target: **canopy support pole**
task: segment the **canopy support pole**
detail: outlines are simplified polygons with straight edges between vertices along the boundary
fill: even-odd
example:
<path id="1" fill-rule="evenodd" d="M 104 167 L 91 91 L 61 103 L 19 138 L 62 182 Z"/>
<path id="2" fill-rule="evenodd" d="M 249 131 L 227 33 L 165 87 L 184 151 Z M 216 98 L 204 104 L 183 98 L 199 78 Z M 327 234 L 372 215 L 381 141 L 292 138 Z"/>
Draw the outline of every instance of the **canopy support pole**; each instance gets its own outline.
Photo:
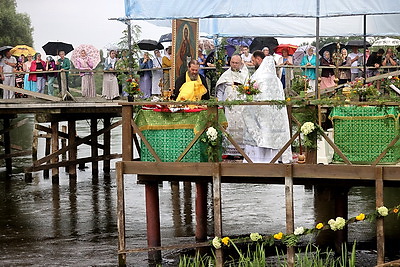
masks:
<path id="1" fill-rule="evenodd" d="M 366 40 L 367 24 L 367 17 L 366 15 L 362 16 L 364 17 L 363 21 L 364 23 L 363 28 L 364 26 L 364 32 L 363 36 L 364 40 L 364 44 L 363 61 L 364 61 L 363 68 L 364 84 L 366 81 L 367 76 L 366 73 L 366 47 Z"/>

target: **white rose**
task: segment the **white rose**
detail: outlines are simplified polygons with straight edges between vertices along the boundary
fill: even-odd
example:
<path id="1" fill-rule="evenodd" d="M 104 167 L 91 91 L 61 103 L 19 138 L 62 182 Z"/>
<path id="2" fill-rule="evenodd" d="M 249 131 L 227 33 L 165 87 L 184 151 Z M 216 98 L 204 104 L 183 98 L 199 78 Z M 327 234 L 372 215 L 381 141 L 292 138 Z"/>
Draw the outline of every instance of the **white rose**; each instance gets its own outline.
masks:
<path id="1" fill-rule="evenodd" d="M 294 231 L 294 235 L 302 235 L 304 232 L 304 227 L 297 227 Z"/>
<path id="2" fill-rule="evenodd" d="M 206 134 L 209 140 L 211 141 L 215 141 L 217 139 L 218 135 L 218 134 L 217 130 L 213 127 L 209 127 L 206 132 Z"/>
<path id="3" fill-rule="evenodd" d="M 250 239 L 253 241 L 257 241 L 263 238 L 262 237 L 259 233 L 251 233 L 250 235 Z"/>
<path id="4" fill-rule="evenodd" d="M 217 249 L 220 249 L 221 247 L 221 245 L 220 238 L 216 236 L 213 240 L 212 242 L 213 246 Z"/>
<path id="5" fill-rule="evenodd" d="M 384 206 L 380 207 L 377 209 L 377 210 L 380 215 L 384 217 L 388 215 L 388 209 Z"/>

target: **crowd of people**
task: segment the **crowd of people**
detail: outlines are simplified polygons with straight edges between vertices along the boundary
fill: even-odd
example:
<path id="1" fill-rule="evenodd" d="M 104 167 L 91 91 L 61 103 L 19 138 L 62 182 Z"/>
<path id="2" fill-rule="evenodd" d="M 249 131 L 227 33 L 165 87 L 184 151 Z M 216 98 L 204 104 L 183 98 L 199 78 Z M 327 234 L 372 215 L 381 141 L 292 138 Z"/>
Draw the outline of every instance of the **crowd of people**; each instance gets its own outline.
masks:
<path id="1" fill-rule="evenodd" d="M 42 60 L 41 53 L 24 55 L 17 57 L 12 56 L 7 50 L 0 62 L 0 80 L 3 84 L 50 95 L 57 95 L 58 93 L 54 86 L 57 79 L 59 90 L 62 86 L 59 73 L 50 71 L 71 70 L 71 61 L 66 57 L 64 52 L 60 51 L 56 61 L 51 55 Z M 339 80 L 338 84 L 343 84 L 363 76 L 370 77 L 391 69 L 382 67 L 399 66 L 399 61 L 390 47 L 386 52 L 382 49 L 371 53 L 367 48 L 365 60 L 364 53 L 359 52 L 358 47 L 352 47 L 349 53 L 346 48 L 340 50 L 339 61 L 329 51 L 325 51 L 319 59 L 319 65 L 322 67 L 320 89 L 335 86 L 335 77 Z M 146 51 L 139 60 L 139 84 L 144 98 L 162 94 L 162 88 L 172 88 L 169 71 L 172 65 L 171 55 L 173 47 L 167 47 L 162 57 L 160 50 L 152 51 L 153 55 Z M 107 99 L 116 99 L 124 95 L 121 82 L 117 80 L 118 75 L 117 71 L 121 71 L 121 58 L 115 50 L 110 50 L 104 62 L 103 88 L 102 96 Z M 282 49 L 281 55 L 273 54 L 267 46 L 260 51 L 266 56 L 271 56 L 276 66 L 276 75 L 280 80 L 284 89 L 294 77 L 292 67 L 286 67 L 294 64 L 293 58 L 286 49 Z M 89 71 L 95 68 L 83 49 L 75 65 L 80 72 L 82 83 L 82 97 L 96 97 L 94 73 Z M 310 91 L 314 91 L 316 75 L 316 62 L 318 58 L 312 46 L 308 46 L 300 64 L 303 68 L 302 74 L 307 77 Z M 214 56 L 214 50 L 207 55 L 199 48 L 196 64 L 190 64 L 198 68 L 199 76 L 208 78 L 204 86 L 209 86 L 214 90 L 216 85 L 208 74 L 215 75 L 212 71 L 205 67 L 215 67 Z M 249 50 L 249 46 L 241 46 L 237 54 L 244 65 L 250 67 L 248 71 L 252 75 L 254 64 L 252 60 L 253 55 Z M 3 90 L 3 98 L 26 97 L 26 95 Z M 225 52 L 224 65 L 229 68 L 232 54 Z M 342 66 L 336 76 L 334 70 L 336 65 Z M 66 90 L 69 90 L 68 85 L 69 75 L 66 71 Z M 172 96 L 175 100 L 179 94 L 175 88 Z M 364 63 L 368 68 L 365 76 L 362 67 Z M 180 82 L 182 77 L 177 77 Z M 28 75 L 23 72 L 30 72 Z"/>

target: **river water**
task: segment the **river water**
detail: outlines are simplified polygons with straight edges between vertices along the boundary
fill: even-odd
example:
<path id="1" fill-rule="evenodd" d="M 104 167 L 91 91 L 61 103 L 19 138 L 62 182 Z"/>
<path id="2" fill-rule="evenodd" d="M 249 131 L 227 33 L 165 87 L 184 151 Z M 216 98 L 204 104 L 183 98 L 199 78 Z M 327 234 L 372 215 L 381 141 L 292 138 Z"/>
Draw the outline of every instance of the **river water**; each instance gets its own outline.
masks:
<path id="1" fill-rule="evenodd" d="M 117 245 L 115 164 L 113 160 L 111 178 L 100 172 L 98 184 L 92 182 L 90 164 L 86 164 L 87 169 L 77 171 L 77 182 L 70 182 L 65 171 L 60 168 L 60 185 L 52 185 L 51 179 L 45 179 L 40 171 L 33 174 L 33 183 L 25 183 L 22 166 L 29 166 L 30 157 L 21 157 L 14 161 L 14 174 L 8 181 L 5 177 L 5 170 L 3 161 L 0 170 L 0 265 L 5 266 L 117 266 Z M 229 184 L 222 184 L 223 234 L 229 236 L 248 234 L 254 232 L 269 234 L 285 230 L 285 210 L 284 189 L 283 185 Z M 179 190 L 167 182 L 159 186 L 162 245 L 193 241 L 195 228 L 194 203 L 195 185 L 179 183 Z M 146 247 L 146 234 L 144 192 L 144 186 L 137 184 L 135 175 L 125 175 L 126 211 L 126 231 L 127 248 Z M 303 186 L 294 186 L 295 226 L 313 227 L 318 214 L 315 209 L 314 190 Z M 349 195 L 349 216 L 355 216 L 361 212 L 368 213 L 374 209 L 374 188 L 362 187 L 353 187 Z M 375 240 L 374 225 L 368 222 L 362 222 L 349 226 L 349 239 L 368 244 Z M 26 148 L 30 148 L 33 118 L 30 124 L 12 132 L 12 140 Z M 389 241 L 388 250 L 400 237 L 400 228 L 399 221 L 389 217 L 385 224 L 386 237 Z M 399 188 L 385 188 L 385 203 L 389 208 L 400 203 Z M 127 255 L 128 266 L 147 266 L 147 253 L 136 253 Z M 121 153 L 121 127 L 112 131 L 112 146 L 111 153 Z M 164 265 L 172 266 L 177 264 L 175 260 L 177 251 L 163 251 Z M 89 123 L 82 121 L 77 126 L 77 133 L 81 138 L 90 133 Z M 89 146 L 81 146 L 78 151 L 79 157 L 90 156 Z M 39 158 L 44 155 L 44 140 L 39 141 Z M 390 253 L 399 256 L 398 246 Z M 209 201 L 209 217 L 212 217 L 211 201 Z M 209 229 L 212 229 L 212 223 L 209 219 Z M 214 234 L 209 230 L 210 239 Z M 100 162 L 99 170 L 103 169 Z"/>

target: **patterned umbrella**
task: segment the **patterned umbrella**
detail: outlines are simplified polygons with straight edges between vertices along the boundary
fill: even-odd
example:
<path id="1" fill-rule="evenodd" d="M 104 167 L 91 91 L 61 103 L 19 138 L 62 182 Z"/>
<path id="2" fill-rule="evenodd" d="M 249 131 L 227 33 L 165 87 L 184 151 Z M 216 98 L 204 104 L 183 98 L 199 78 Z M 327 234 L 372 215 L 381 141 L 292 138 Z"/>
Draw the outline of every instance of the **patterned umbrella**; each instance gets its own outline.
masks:
<path id="1" fill-rule="evenodd" d="M 75 67 L 76 65 L 77 67 L 77 60 L 80 56 L 81 55 L 81 51 L 85 51 L 88 58 L 90 58 L 90 59 L 93 64 L 93 70 L 100 62 L 100 54 L 99 50 L 92 45 L 84 44 L 82 44 L 75 48 L 72 54 L 71 60 Z"/>
<path id="2" fill-rule="evenodd" d="M 286 49 L 287 50 L 289 55 L 293 55 L 297 49 L 298 47 L 297 45 L 287 44 L 279 44 L 274 50 L 275 53 L 282 55 L 282 50 Z"/>
<path id="3" fill-rule="evenodd" d="M 37 53 L 36 52 L 32 47 L 25 45 L 18 45 L 14 47 L 10 50 L 10 51 L 13 56 L 21 56 L 22 54 L 26 56 L 29 54 L 33 56 Z"/>

